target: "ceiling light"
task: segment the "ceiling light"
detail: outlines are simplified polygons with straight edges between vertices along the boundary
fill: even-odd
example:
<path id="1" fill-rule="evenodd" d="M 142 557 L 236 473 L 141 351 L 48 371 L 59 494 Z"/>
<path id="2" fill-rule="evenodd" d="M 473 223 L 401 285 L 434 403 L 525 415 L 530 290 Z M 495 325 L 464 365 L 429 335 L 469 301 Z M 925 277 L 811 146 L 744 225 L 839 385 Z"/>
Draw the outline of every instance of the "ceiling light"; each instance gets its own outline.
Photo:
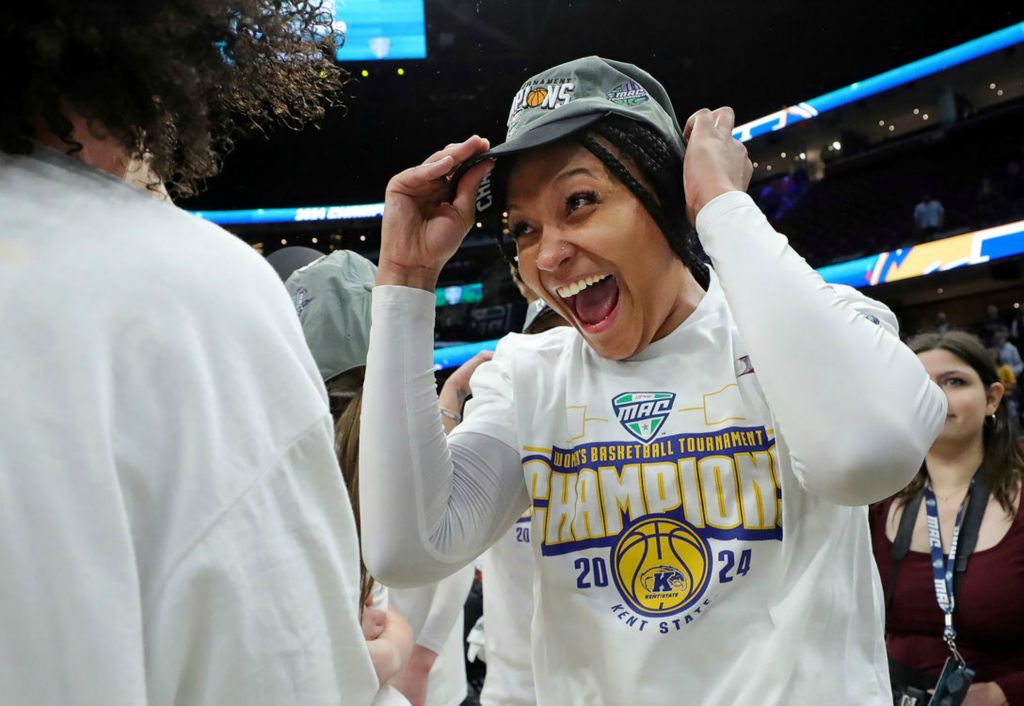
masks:
<path id="1" fill-rule="evenodd" d="M 920 112 L 919 108 L 915 108 L 914 107 L 913 112 L 914 115 L 918 115 Z"/>
<path id="2" fill-rule="evenodd" d="M 1004 92 L 1002 89 L 1000 89 L 996 91 L 997 95 L 998 96 L 1002 96 Z"/>
<path id="3" fill-rule="evenodd" d="M 360 235 L 360 241 L 365 242 L 366 240 L 366 236 L 364 235 Z"/>
<path id="4" fill-rule="evenodd" d="M 801 152 L 799 155 L 799 159 L 804 160 L 806 159 L 806 154 L 805 152 Z"/>
<path id="5" fill-rule="evenodd" d="M 929 119 L 929 115 L 926 113 L 922 115 L 922 119 L 924 120 L 928 120 Z"/>
<path id="6" fill-rule="evenodd" d="M 842 149 L 842 145 L 839 141 L 835 141 L 832 143 L 832 147 L 836 150 L 840 150 Z"/>
<path id="7" fill-rule="evenodd" d="M 895 127 L 892 125 L 889 126 L 889 131 L 892 132 L 895 130 Z"/>
<path id="8" fill-rule="evenodd" d="M 365 78 L 369 76 L 369 71 L 365 69 L 364 68 L 361 72 L 361 76 Z"/>
<path id="9" fill-rule="evenodd" d="M 879 126 L 883 126 L 885 125 L 885 121 L 883 120 L 879 120 Z"/>
<path id="10" fill-rule="evenodd" d="M 282 239 L 281 242 L 282 245 L 287 245 L 287 241 L 286 239 Z"/>
<path id="11" fill-rule="evenodd" d="M 317 244 L 318 242 L 318 238 L 314 237 L 313 236 L 312 241 L 313 244 Z"/>
<path id="12" fill-rule="evenodd" d="M 994 83 L 990 83 L 989 86 L 990 90 L 994 89 L 996 88 L 996 84 L 993 82 Z"/>

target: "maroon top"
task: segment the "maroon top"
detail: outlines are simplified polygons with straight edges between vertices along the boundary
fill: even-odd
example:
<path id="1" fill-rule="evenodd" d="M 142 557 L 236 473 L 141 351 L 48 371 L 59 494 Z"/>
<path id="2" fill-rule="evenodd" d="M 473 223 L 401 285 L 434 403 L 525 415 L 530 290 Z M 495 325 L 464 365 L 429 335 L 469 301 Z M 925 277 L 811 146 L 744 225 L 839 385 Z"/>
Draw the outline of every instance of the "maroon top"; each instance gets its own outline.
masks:
<path id="1" fill-rule="evenodd" d="M 1024 706 L 1024 505 L 1023 501 L 1006 536 L 994 547 L 972 553 L 956 598 L 954 618 L 958 647 L 971 668 L 976 670 L 975 683 L 994 681 L 1002 688 L 1011 706 Z M 930 553 L 910 551 L 902 561 L 886 619 L 887 649 L 891 658 L 910 667 L 938 675 L 950 653 L 942 639 L 944 617 L 936 601 Z M 892 542 L 886 537 L 885 524 L 892 498 L 871 507 L 870 518 L 874 554 L 884 589 L 888 592 L 892 569 Z"/>

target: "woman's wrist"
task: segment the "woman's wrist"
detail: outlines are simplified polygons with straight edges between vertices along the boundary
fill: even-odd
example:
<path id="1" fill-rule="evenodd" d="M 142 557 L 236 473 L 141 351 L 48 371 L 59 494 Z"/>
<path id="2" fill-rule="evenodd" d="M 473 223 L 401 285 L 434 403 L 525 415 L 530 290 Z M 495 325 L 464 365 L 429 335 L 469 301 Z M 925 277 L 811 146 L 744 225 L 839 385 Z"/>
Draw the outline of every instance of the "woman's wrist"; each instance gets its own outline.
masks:
<path id="1" fill-rule="evenodd" d="M 431 267 L 412 267 L 383 261 L 379 263 L 376 281 L 376 285 L 389 285 L 402 286 L 421 289 L 430 292 L 435 290 L 439 276 L 441 270 Z"/>

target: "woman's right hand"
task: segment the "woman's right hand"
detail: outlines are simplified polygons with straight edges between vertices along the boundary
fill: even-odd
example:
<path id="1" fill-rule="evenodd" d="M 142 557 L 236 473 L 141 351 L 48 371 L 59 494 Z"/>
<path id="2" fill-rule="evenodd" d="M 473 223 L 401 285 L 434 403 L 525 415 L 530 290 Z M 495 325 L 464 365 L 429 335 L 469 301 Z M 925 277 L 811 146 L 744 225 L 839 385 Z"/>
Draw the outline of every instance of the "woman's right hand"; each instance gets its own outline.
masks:
<path id="1" fill-rule="evenodd" d="M 460 181 L 454 202 L 448 203 L 449 176 L 461 163 L 487 150 L 490 144 L 483 138 L 474 136 L 461 143 L 449 145 L 433 155 L 419 166 L 405 170 L 391 179 L 386 190 L 377 285 L 393 284 L 419 288 L 433 292 L 441 269 L 454 254 L 470 229 L 475 216 L 475 197 L 480 183 L 494 163 L 487 160 L 471 168 Z"/>

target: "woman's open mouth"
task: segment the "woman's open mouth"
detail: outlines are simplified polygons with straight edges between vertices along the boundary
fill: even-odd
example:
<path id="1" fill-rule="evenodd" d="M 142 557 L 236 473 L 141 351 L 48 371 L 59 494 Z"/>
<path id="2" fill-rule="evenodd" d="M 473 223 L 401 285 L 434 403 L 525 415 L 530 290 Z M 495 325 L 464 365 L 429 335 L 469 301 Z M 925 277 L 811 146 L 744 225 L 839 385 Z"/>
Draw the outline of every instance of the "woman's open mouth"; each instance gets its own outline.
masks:
<path id="1" fill-rule="evenodd" d="M 557 293 L 573 313 L 581 328 L 585 333 L 596 334 L 610 326 L 618 311 L 619 287 L 616 278 L 611 274 L 586 277 L 572 284 L 558 289 Z"/>

